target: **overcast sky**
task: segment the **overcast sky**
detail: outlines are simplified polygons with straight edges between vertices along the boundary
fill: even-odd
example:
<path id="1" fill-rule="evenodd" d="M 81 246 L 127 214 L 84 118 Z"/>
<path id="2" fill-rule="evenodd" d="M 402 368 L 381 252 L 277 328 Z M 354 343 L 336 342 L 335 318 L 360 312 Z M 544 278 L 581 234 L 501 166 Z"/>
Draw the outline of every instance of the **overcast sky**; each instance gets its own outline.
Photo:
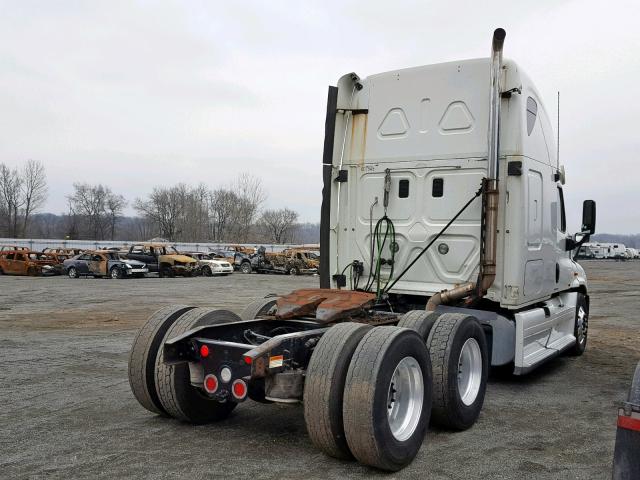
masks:
<path id="1" fill-rule="evenodd" d="M 640 233 L 639 155 L 640 83 L 640 1 L 496 1 L 492 2 L 398 1 L 176 1 L 0 0 L 0 162 L 19 167 L 29 157 L 45 163 L 50 189 L 47 211 L 62 213 L 74 182 L 104 183 L 130 200 L 148 193 L 154 185 L 203 182 L 211 186 L 225 185 L 244 170 L 261 177 L 269 194 L 268 207 L 290 207 L 299 211 L 303 220 L 318 221 L 321 192 L 321 162 L 327 86 L 351 70 L 363 77 L 386 70 L 489 55 L 491 33 L 498 25 L 506 29 L 505 56 L 516 60 L 535 82 L 554 118 L 556 90 L 561 90 L 561 161 L 567 168 L 566 197 L 570 228 L 578 228 L 582 199 L 593 198 L 598 202 L 598 232 Z"/>

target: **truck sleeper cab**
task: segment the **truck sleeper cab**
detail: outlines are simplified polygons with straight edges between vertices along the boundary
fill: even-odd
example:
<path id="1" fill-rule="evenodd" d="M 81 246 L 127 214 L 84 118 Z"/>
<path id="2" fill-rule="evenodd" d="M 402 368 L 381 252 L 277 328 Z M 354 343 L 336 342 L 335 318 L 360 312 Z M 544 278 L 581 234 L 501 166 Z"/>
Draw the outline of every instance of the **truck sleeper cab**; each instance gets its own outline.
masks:
<path id="1" fill-rule="evenodd" d="M 399 471 L 416 457 L 430 421 L 451 430 L 466 430 L 475 423 L 483 405 L 489 366 L 508 365 L 515 374 L 523 374 L 562 352 L 581 355 L 587 342 L 589 301 L 584 270 L 571 258 L 595 230 L 595 203 L 584 201 L 581 234 L 567 237 L 563 194 L 564 170 L 557 163 L 551 126 L 537 91 L 515 62 L 502 62 L 503 29 L 494 31 L 491 58 L 448 63 L 389 72 L 362 79 L 354 74 L 345 75 L 329 91 L 326 116 L 321 223 L 320 289 L 299 289 L 281 297 L 269 296 L 249 304 L 239 316 L 224 310 L 175 305 L 156 312 L 139 333 L 130 352 L 129 379 L 134 395 L 147 410 L 198 424 L 222 419 L 247 398 L 260 402 L 303 403 L 306 426 L 313 444 L 327 454 L 389 471 Z"/>

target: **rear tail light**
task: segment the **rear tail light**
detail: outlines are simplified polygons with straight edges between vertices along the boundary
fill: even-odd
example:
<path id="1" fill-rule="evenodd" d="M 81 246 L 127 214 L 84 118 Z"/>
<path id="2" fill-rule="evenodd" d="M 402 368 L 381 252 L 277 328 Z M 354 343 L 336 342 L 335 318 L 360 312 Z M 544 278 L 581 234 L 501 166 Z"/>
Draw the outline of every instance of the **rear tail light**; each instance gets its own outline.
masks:
<path id="1" fill-rule="evenodd" d="M 218 388 L 218 380 L 216 376 L 212 374 L 210 374 L 205 377 L 204 382 L 204 388 L 207 393 L 212 394 L 216 392 Z"/>
<path id="2" fill-rule="evenodd" d="M 206 345 L 201 345 L 200 350 L 200 356 L 203 358 L 205 358 L 209 356 L 210 351 L 208 346 Z"/>
<path id="3" fill-rule="evenodd" d="M 239 400 L 243 400 L 247 395 L 247 384 L 242 380 L 238 379 L 233 382 L 232 387 L 232 393 L 233 397 Z"/>

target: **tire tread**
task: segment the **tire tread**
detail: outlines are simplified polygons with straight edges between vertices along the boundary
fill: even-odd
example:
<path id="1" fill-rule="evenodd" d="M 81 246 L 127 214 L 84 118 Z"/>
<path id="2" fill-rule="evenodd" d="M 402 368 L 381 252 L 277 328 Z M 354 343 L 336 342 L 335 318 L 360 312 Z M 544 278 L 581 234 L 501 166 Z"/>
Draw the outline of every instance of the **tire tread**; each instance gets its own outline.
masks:
<path id="1" fill-rule="evenodd" d="M 315 446 L 332 457 L 344 459 L 352 458 L 345 436 L 343 424 L 343 398 L 347 375 L 352 354 L 360 340 L 372 327 L 366 324 L 350 323 L 342 323 L 331 328 L 328 332 L 324 334 L 314 351 L 307 370 L 304 394 L 304 412 L 307 429 L 310 437 Z M 344 362 L 341 368 L 338 364 Z M 335 412 L 334 407 L 340 411 Z M 335 405 L 336 400 L 340 401 Z"/>
<path id="2" fill-rule="evenodd" d="M 128 377 L 131 389 L 135 397 L 143 407 L 153 413 L 162 415 L 166 413 L 159 400 L 155 386 L 155 357 L 160 343 L 170 325 L 181 315 L 193 308 L 185 305 L 171 305 L 162 308 L 153 313 L 138 332 L 133 342 L 128 361 Z"/>

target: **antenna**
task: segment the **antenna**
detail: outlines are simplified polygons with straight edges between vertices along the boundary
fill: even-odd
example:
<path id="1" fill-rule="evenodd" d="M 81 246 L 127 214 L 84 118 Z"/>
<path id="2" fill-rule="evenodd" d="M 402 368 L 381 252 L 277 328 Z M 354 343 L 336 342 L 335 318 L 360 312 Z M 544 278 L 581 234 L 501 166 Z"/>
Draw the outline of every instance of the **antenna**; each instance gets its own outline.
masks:
<path id="1" fill-rule="evenodd" d="M 558 90 L 557 95 L 557 167 L 559 170 L 560 166 L 559 160 L 560 138 L 560 93 Z"/>

